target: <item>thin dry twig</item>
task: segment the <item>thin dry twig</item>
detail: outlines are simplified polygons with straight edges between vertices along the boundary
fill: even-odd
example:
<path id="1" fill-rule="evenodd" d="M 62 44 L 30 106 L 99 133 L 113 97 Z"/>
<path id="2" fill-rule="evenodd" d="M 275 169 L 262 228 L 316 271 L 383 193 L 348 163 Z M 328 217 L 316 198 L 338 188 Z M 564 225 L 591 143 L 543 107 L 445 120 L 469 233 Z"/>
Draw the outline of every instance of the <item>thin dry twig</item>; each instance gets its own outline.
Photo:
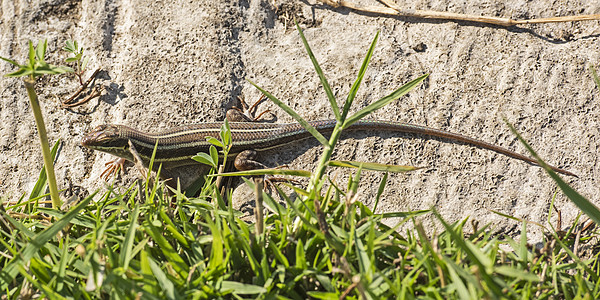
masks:
<path id="1" fill-rule="evenodd" d="M 101 94 L 101 90 L 99 87 L 95 87 L 90 94 L 80 101 L 73 103 L 69 103 L 63 102 L 61 106 L 62 108 L 66 108 L 75 107 L 83 104 L 89 101 L 94 98 L 99 97 Z"/>
<path id="2" fill-rule="evenodd" d="M 62 102 L 62 106 L 63 108 L 76 106 L 84 103 L 100 95 L 100 92 L 98 88 L 94 89 L 94 91 L 87 97 L 81 101 L 74 103 L 73 104 L 74 99 L 78 97 L 88 86 L 93 80 L 96 77 L 100 70 L 100 68 L 97 68 L 92 74 L 85 83 L 83 83 L 77 91 L 68 99 Z"/>
<path id="3" fill-rule="evenodd" d="M 321 0 L 322 3 L 334 7 L 345 7 L 354 10 L 364 12 L 388 15 L 429 19 L 454 20 L 477 22 L 509 27 L 510 26 L 528 24 L 547 23 L 570 22 L 574 22 L 590 20 L 600 20 L 600 14 L 585 15 L 556 17 L 521 20 L 513 20 L 509 18 L 505 18 L 482 16 L 425 10 L 403 9 L 395 3 L 389 0 L 379 0 L 388 7 L 376 6 L 363 6 L 357 5 L 349 1 L 341 0 Z"/>

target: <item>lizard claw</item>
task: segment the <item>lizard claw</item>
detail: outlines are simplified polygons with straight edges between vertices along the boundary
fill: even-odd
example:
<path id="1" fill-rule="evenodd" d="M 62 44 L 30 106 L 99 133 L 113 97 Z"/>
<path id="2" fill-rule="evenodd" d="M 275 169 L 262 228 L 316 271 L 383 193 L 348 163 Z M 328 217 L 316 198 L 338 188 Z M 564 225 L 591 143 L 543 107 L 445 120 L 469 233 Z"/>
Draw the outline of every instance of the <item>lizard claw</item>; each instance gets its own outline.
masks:
<path id="1" fill-rule="evenodd" d="M 106 181 L 112 176 L 117 174 L 120 170 L 121 174 L 123 172 L 124 164 L 126 160 L 123 158 L 118 158 L 116 159 L 108 162 L 104 165 L 107 167 L 102 173 L 100 177 Z"/>

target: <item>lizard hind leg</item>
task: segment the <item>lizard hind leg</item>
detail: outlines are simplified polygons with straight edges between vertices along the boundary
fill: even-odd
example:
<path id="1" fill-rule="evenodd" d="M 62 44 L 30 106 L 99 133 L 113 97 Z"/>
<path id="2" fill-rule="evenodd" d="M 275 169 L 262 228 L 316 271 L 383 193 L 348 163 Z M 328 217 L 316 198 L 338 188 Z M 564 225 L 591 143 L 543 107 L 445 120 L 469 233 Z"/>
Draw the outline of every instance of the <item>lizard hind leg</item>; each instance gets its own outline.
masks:
<path id="1" fill-rule="evenodd" d="M 255 160 L 259 154 L 254 150 L 244 150 L 235 157 L 234 164 L 235 168 L 240 171 L 254 170 L 259 169 L 265 169 L 269 167 Z"/>
<path id="2" fill-rule="evenodd" d="M 270 113 L 270 110 L 266 110 L 255 116 L 259 105 L 266 100 L 266 96 L 262 95 L 261 98 L 250 107 L 246 103 L 242 97 L 238 97 L 242 107 L 241 109 L 234 106 L 226 112 L 226 119 L 231 122 L 259 122 L 270 121 L 268 120 L 261 120 L 264 114 Z"/>

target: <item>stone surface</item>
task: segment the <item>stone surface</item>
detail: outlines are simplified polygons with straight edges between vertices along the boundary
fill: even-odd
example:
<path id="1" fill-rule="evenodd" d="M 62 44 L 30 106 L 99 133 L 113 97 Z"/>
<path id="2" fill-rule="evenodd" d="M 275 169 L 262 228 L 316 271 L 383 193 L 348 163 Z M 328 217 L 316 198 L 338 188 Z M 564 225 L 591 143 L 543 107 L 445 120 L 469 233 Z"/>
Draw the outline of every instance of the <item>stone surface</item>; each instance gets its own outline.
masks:
<path id="1" fill-rule="evenodd" d="M 588 65 L 600 65 L 600 21 L 530 25 L 507 28 L 462 22 L 383 17 L 324 6 L 313 1 L 252 1 L 46 0 L 40 1 L 2 0 L 0 11 L 0 55 L 24 61 L 28 40 L 48 39 L 48 62 L 58 64 L 67 56 L 61 49 L 66 39 L 77 39 L 91 58 L 90 69 L 102 68 L 96 84 L 106 87 L 101 98 L 71 110 L 61 109 L 58 102 L 78 88 L 75 78 L 67 76 L 44 77 L 37 84 L 51 141 L 62 140 L 56 169 L 60 189 L 75 189 L 83 193 L 106 188 L 99 176 L 110 156 L 88 150 L 79 145 L 82 135 L 102 123 L 119 123 L 150 131 L 197 122 L 223 120 L 225 110 L 235 104 L 238 95 L 253 102 L 260 93 L 245 80 L 249 79 L 271 92 L 308 119 L 333 118 L 329 104 L 292 21 L 297 18 L 340 103 L 345 99 L 376 31 L 381 31 L 374 55 L 352 110 L 356 111 L 424 73 L 431 76 L 406 96 L 373 114 L 373 118 L 409 122 L 460 133 L 526 153 L 501 119 L 504 115 L 548 162 L 578 173 L 580 178 L 565 178 L 584 195 L 599 205 L 598 130 L 600 90 L 594 85 Z M 485 150 L 421 136 L 366 132 L 349 135 L 336 150 L 335 158 L 426 167 L 413 173 L 390 175 L 378 211 L 406 211 L 436 207 L 450 222 L 470 217 L 483 223 L 491 222 L 500 232 L 518 232 L 521 225 L 490 212 L 494 210 L 532 221 L 545 223 L 557 186 L 540 168 Z M 35 126 L 22 83 L 18 79 L 4 78 L 0 80 L 0 197 L 15 200 L 32 189 L 42 164 Z M 519 19 L 600 13 L 600 2 L 569 0 L 547 1 L 461 1 L 446 0 L 399 3 L 405 7 Z M 320 150 L 315 141 L 309 141 L 265 155 L 264 163 L 311 170 L 318 160 Z M 382 174 L 365 172 L 359 200 L 373 206 Z M 579 211 L 558 191 L 555 204 L 562 212 L 564 225 L 573 220 Z M 349 171 L 342 168 L 329 172 L 334 181 L 345 187 Z M 133 168 L 117 184 L 125 189 L 139 173 Z M 262 107 L 274 110 L 280 123 L 293 120 L 270 103 Z M 0 63 L 1 74 L 13 70 L 8 63 Z M 540 237 L 539 230 L 533 229 L 531 238 Z M 374 0 L 362 4 L 380 5 Z"/>

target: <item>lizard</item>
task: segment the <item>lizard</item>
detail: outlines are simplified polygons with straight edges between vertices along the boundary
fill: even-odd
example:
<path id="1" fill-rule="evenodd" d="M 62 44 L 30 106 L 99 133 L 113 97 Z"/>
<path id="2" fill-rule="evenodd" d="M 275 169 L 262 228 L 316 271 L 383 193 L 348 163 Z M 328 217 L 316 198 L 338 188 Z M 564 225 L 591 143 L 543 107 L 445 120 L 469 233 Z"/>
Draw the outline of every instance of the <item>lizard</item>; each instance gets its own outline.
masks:
<path id="1" fill-rule="evenodd" d="M 182 126 L 173 128 L 157 133 L 149 133 L 137 130 L 127 126 L 110 124 L 98 126 L 92 131 L 85 135 L 81 143 L 84 147 L 108 153 L 120 158 L 119 163 L 123 164 L 125 159 L 134 162 L 138 154 L 144 167 L 148 168 L 151 157 L 156 144 L 155 166 L 162 164 L 163 168 L 169 169 L 198 163 L 190 158 L 200 152 L 208 153 L 210 144 L 205 138 L 210 136 L 218 139 L 222 123 L 215 122 Z M 240 171 L 253 169 L 266 168 L 263 164 L 254 160 L 257 151 L 264 151 L 280 147 L 312 137 L 310 133 L 298 123 L 285 123 L 281 124 L 256 122 L 246 122 L 247 116 L 243 116 L 244 122 L 240 122 L 241 118 L 230 118 L 230 109 L 227 114 L 228 120 L 232 119 L 236 122 L 230 122 L 232 138 L 232 147 L 229 154 L 235 157 L 234 166 Z M 344 130 L 363 130 L 371 132 L 389 132 L 406 133 L 439 138 L 474 146 L 484 149 L 491 150 L 528 163 L 539 166 L 536 160 L 508 149 L 486 142 L 460 134 L 415 124 L 378 120 L 360 120 L 350 126 Z M 332 131 L 336 124 L 337 120 L 322 120 L 308 122 L 321 133 L 327 133 Z M 559 173 L 577 177 L 574 173 L 561 168 L 550 166 L 551 169 Z M 135 149 L 129 149 L 132 144 Z"/>

